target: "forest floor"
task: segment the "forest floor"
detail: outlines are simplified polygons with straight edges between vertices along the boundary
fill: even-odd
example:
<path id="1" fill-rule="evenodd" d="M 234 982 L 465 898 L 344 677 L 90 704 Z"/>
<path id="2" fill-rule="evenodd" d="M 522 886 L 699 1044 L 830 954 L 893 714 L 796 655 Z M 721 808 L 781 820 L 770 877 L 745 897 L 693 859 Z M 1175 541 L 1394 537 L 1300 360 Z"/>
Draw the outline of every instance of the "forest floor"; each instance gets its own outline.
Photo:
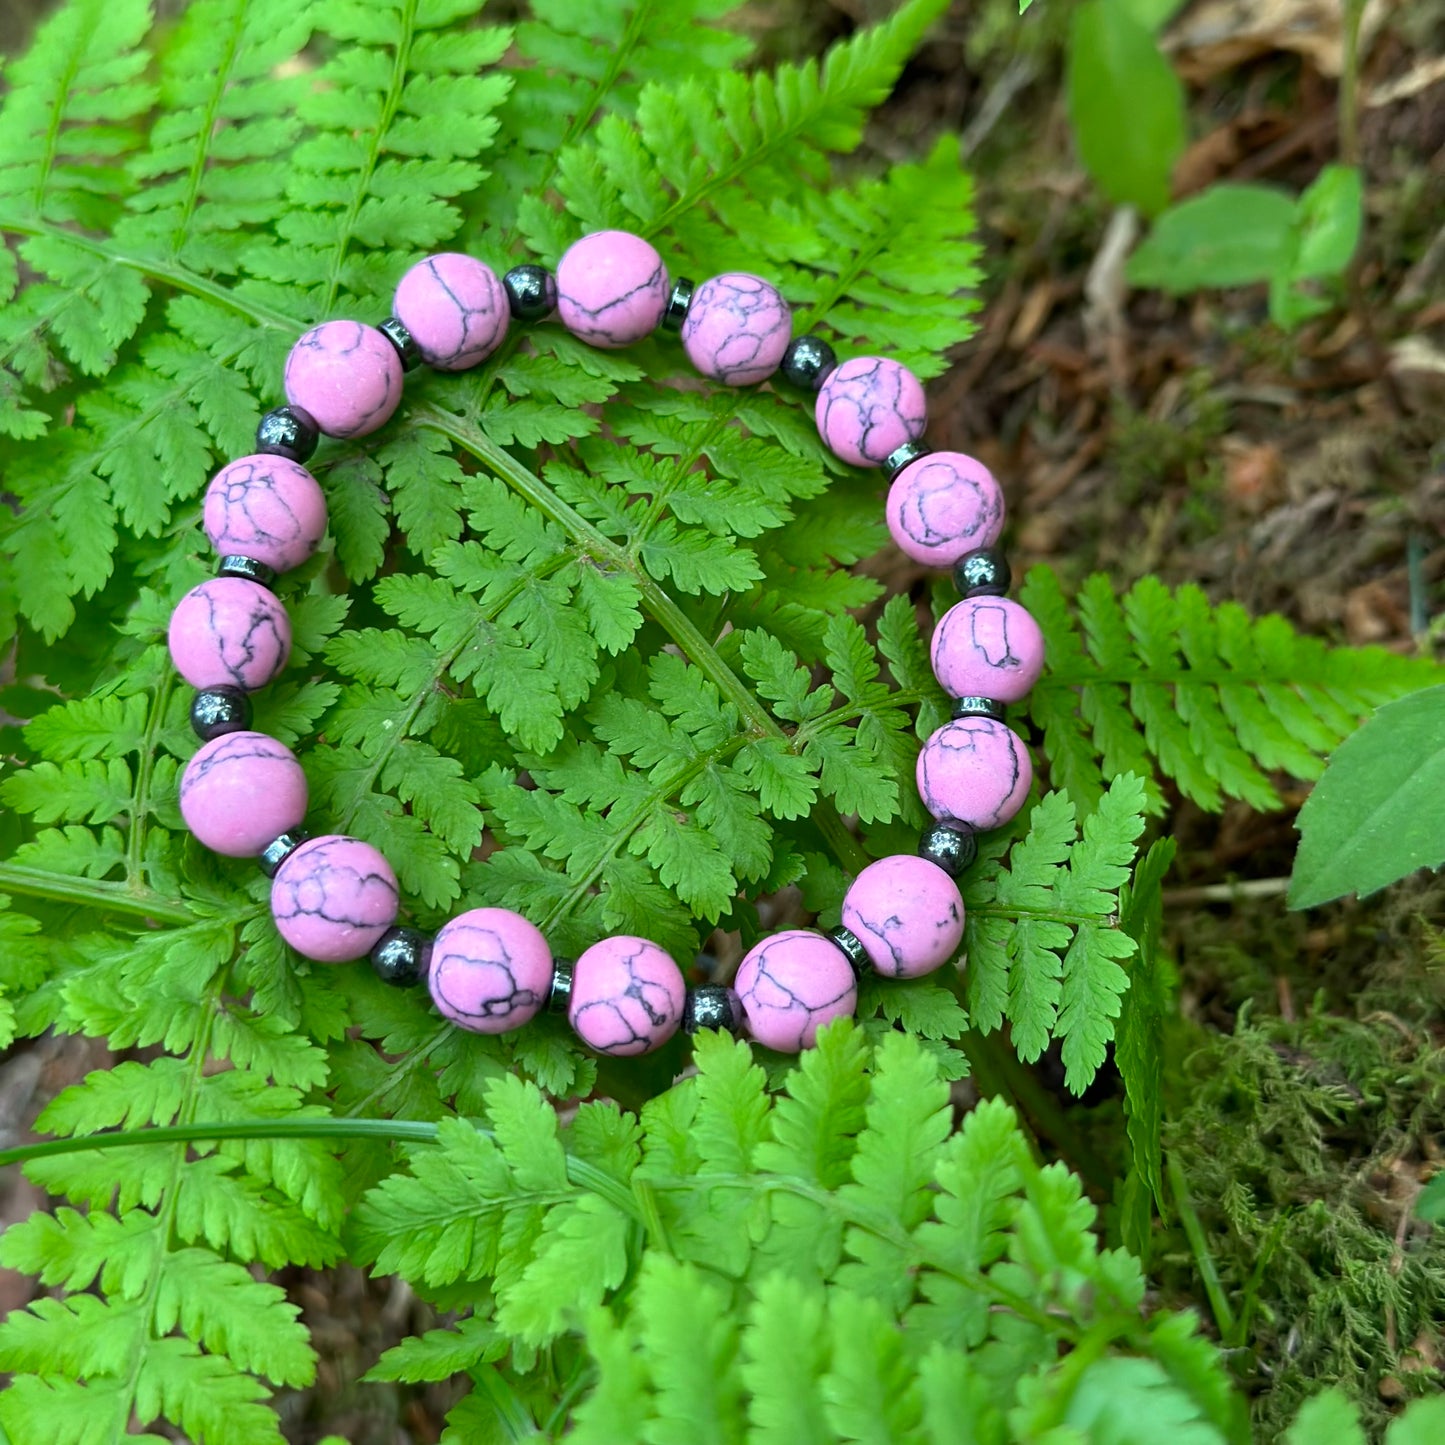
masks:
<path id="1" fill-rule="evenodd" d="M 940 131 L 959 132 L 976 179 L 985 274 L 979 332 L 930 390 L 935 441 L 980 455 L 1006 483 L 1015 571 L 1046 561 L 1070 584 L 1100 569 L 1123 586 L 1148 573 L 1284 617 L 1326 640 L 1439 650 L 1445 533 L 1445 0 L 1386 4 L 1362 51 L 1360 153 L 1367 184 L 1366 240 L 1336 309 L 1287 336 L 1268 324 L 1263 287 L 1172 299 L 1124 287 L 1118 243 L 1130 224 L 1099 197 L 1074 159 L 1063 99 L 1063 45 L 1070 5 L 1044 0 L 1020 23 L 1013 0 L 959 0 L 869 131 L 864 158 L 919 158 Z M 1158 1232 L 1150 1269 L 1162 1303 L 1192 1304 L 1227 1346 L 1254 1401 L 1259 1439 L 1272 1441 L 1304 1395 L 1337 1380 L 1365 1404 L 1374 1435 L 1401 1400 L 1445 1381 L 1445 1244 L 1410 1213 L 1445 1136 L 1445 885 L 1419 879 L 1370 902 L 1288 914 L 1283 898 L 1296 840 L 1290 811 L 1263 815 L 1237 803 L 1213 816 L 1176 797 L 1166 824 L 1180 848 L 1166 891 L 1166 933 L 1181 999 L 1168 1113 L 1177 1207 Z M 1339 154 L 1339 5 L 1331 0 L 1195 0 L 1174 57 L 1189 86 L 1192 143 L 1176 174 L 1176 199 L 1221 179 L 1275 182 L 1297 193 Z M 383 1347 L 431 1322 L 407 1290 L 345 1271 L 288 1278 L 324 1359 L 316 1387 L 287 1401 L 288 1433 L 299 1443 L 338 1431 L 355 1445 L 424 1445 L 437 1439 L 451 1391 L 353 1387 Z M 798 58 L 890 8 L 885 0 L 770 0 L 755 7 L 765 58 Z M 1038 1071 L 1059 1105 L 1033 1122 L 1047 1147 L 1074 1165 L 1118 1150 L 1120 1102 L 1106 1085 L 1074 1105 L 1047 1057 Z M 13 1056 L 0 1073 L 0 1118 L 17 1119 L 105 1058 L 81 1040 L 54 1040 Z M 923 592 L 924 575 L 892 550 L 868 564 L 892 591 Z M 20 1180 L 0 1195 L 0 1224 L 25 1216 L 37 1201 Z M 11 54 L 30 6 L 7 0 L 0 18 Z M 0 1274 L 0 1312 L 22 1282 Z M 1181 1223 L 1191 1212 L 1202 1226 L 1191 1245 Z"/>

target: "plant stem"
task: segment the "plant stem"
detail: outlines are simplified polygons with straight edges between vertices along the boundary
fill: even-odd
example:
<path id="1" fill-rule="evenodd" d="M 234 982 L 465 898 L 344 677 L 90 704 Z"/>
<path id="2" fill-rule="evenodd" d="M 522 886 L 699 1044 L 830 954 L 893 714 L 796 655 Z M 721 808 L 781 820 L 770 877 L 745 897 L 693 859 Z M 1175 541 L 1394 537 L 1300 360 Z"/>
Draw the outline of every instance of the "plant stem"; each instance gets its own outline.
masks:
<path id="1" fill-rule="evenodd" d="M 1358 42 L 1366 0 L 1345 0 L 1342 67 L 1339 96 L 1339 148 L 1341 161 L 1348 166 L 1358 166 L 1360 162 L 1359 117 L 1359 69 Z"/>
<path id="2" fill-rule="evenodd" d="M 1227 1343 L 1235 1338 L 1236 1320 L 1221 1281 L 1182 1169 L 1176 1157 L 1171 1154 L 1166 1158 L 1166 1174 L 1171 1192 L 1206 1292 L 1220 1338 Z"/>
<path id="3" fill-rule="evenodd" d="M 63 875 L 10 863 L 0 863 L 0 892 L 70 903 L 103 911 L 122 913 L 146 919 L 185 925 L 196 922 L 198 917 L 186 904 L 121 881 L 104 881 Z"/>

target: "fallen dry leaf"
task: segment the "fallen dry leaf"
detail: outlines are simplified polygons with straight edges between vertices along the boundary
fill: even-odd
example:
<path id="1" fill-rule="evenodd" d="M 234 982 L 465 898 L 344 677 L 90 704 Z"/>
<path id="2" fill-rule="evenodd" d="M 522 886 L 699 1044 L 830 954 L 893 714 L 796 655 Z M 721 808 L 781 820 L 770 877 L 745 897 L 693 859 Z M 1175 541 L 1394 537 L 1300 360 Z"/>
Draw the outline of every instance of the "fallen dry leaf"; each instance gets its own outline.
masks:
<path id="1" fill-rule="evenodd" d="M 1336 78 L 1343 69 L 1343 5 L 1340 0 L 1196 0 L 1167 31 L 1163 38 L 1164 49 L 1174 55 L 1179 69 L 1187 81 L 1198 84 L 1261 55 L 1280 50 L 1295 52 L 1310 60 L 1321 74 Z M 1368 0 L 1361 26 L 1359 52 L 1362 60 L 1391 7 L 1391 0 Z"/>

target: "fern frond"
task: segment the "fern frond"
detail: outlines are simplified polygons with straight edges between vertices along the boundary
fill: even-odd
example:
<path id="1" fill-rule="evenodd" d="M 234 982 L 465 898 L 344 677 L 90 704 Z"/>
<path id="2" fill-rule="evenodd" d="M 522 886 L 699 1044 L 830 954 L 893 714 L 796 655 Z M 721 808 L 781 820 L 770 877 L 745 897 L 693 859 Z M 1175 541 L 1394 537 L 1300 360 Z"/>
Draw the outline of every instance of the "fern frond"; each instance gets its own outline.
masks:
<path id="1" fill-rule="evenodd" d="M 1380 648 L 1335 648 L 1298 633 L 1277 615 L 1253 619 L 1235 603 L 1211 606 L 1200 589 L 1190 585 L 1172 591 L 1151 577 L 1143 579 L 1121 598 L 1102 574 L 1085 581 L 1072 616 L 1053 571 L 1040 566 L 1031 570 L 1020 595 L 1044 630 L 1050 667 L 1030 698 L 1029 712 L 1042 731 L 1052 779 L 1086 812 L 1098 804 L 1106 780 L 1128 770 L 1147 780 L 1149 812 L 1163 811 L 1158 776 L 1170 778 L 1184 795 L 1206 809 L 1218 810 L 1230 796 L 1264 809 L 1279 807 L 1279 794 L 1266 774 L 1279 771 L 1308 781 L 1320 776 L 1327 754 L 1379 704 L 1439 680 L 1440 668 L 1426 659 L 1402 657 Z"/>

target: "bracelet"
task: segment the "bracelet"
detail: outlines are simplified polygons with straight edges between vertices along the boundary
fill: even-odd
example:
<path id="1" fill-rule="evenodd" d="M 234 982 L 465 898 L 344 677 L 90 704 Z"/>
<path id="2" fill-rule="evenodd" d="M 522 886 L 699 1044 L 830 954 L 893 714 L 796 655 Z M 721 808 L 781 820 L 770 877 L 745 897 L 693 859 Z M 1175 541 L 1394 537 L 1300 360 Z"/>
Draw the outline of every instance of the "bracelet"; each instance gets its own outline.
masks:
<path id="1" fill-rule="evenodd" d="M 201 844 L 226 857 L 255 857 L 271 882 L 270 910 L 282 938 L 303 957 L 332 964 L 368 956 L 378 976 L 395 985 L 426 984 L 437 1011 L 463 1029 L 495 1034 L 522 1026 L 544 1009 L 563 1011 L 582 1043 L 605 1055 L 649 1053 L 679 1029 L 723 1028 L 784 1052 L 809 1048 L 825 1023 L 854 1011 L 861 974 L 914 979 L 942 966 L 959 949 L 965 918 L 957 878 L 976 856 L 975 834 L 1011 820 L 1029 794 L 1033 771 L 1024 743 L 1003 721 L 1005 704 L 1023 699 L 1043 669 L 1044 639 L 1029 612 L 1006 597 L 1010 569 L 996 546 L 1005 521 L 1001 488 L 976 459 L 921 445 L 927 414 L 922 383 L 897 361 L 871 356 L 841 361 L 818 335 L 792 338 L 789 306 L 768 282 L 743 272 L 671 283 L 660 255 L 645 239 L 618 230 L 588 234 L 565 251 L 553 272 L 522 264 L 501 277 L 477 259 L 449 252 L 413 265 L 396 288 L 392 316 L 377 327 L 346 319 L 317 325 L 297 340 L 285 364 L 286 404 L 261 418 L 255 453 L 227 464 L 208 485 L 203 526 L 220 560 L 217 576 L 186 593 L 172 613 L 167 641 L 177 671 L 197 690 L 189 716 L 202 745 L 182 773 L 179 808 Z M 355 837 L 306 833 L 307 781 L 291 750 L 252 728 L 248 694 L 272 681 L 288 661 L 289 616 L 272 589 L 278 574 L 307 561 L 327 530 L 322 488 L 305 468 L 322 435 L 352 439 L 383 427 L 400 403 L 404 373 L 422 362 L 446 372 L 477 366 L 501 344 L 510 324 L 556 317 L 573 335 L 600 348 L 624 347 L 661 327 L 677 333 L 693 366 L 708 380 L 746 387 L 776 375 L 815 398 L 815 420 L 823 442 L 843 462 L 886 470 L 888 530 L 913 560 L 951 570 L 963 599 L 939 620 L 930 642 L 934 675 L 954 701 L 951 720 L 928 736 L 917 762 L 918 793 L 935 824 L 923 833 L 917 855 L 896 854 L 868 864 L 848 886 L 839 927 L 827 933 L 794 928 L 763 939 L 744 956 L 732 985 L 687 987 L 677 963 L 657 944 L 634 935 L 603 938 L 573 960 L 554 958 L 542 932 L 518 912 L 491 906 L 456 915 L 432 938 L 398 921 L 397 877 L 379 851 Z"/>

